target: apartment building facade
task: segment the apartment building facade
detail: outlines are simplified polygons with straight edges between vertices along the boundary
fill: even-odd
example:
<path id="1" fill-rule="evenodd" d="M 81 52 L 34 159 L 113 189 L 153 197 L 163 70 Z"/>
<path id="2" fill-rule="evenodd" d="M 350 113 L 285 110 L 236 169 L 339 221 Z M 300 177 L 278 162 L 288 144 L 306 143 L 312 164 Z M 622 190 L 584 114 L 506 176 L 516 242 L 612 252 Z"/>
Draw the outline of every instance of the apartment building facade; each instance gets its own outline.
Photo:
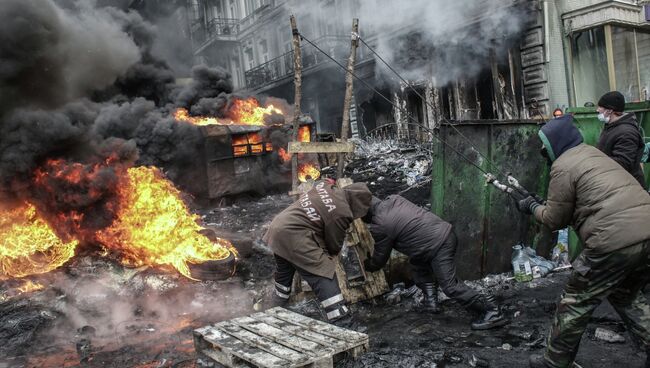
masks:
<path id="1" fill-rule="evenodd" d="M 620 89 L 629 101 L 647 100 L 650 81 L 650 12 L 644 0 L 611 0 L 607 1 L 573 0 L 498 1 L 489 3 L 485 0 L 477 0 L 473 12 L 457 29 L 480 28 L 481 22 L 492 17 L 491 13 L 518 7 L 517 15 L 524 18 L 519 34 L 510 37 L 508 46 L 475 60 L 479 72 L 442 83 L 434 74 L 425 72 L 408 78 L 414 90 L 389 73 L 373 53 L 362 45 L 358 50 L 356 73 L 373 88 L 355 81 L 354 103 L 351 112 L 352 134 L 361 136 L 384 124 L 396 124 L 401 131 L 408 133 L 414 123 L 433 128 L 442 121 L 506 120 L 549 117 L 554 109 L 593 103 L 605 90 Z M 188 0 L 187 6 L 195 62 L 220 66 L 231 73 L 236 90 L 293 100 L 293 57 L 288 14 L 296 14 L 301 34 L 339 62 L 345 63 L 350 47 L 350 24 L 353 17 L 360 18 L 361 36 L 374 48 L 379 41 L 374 25 L 364 25 L 364 14 L 358 14 L 361 0 Z M 345 71 L 303 39 L 303 112 L 309 113 L 318 123 L 319 132 L 338 133 L 342 112 Z M 390 30 L 390 37 L 395 43 L 413 39 L 416 46 L 419 36 L 417 23 Z M 428 58 L 406 51 L 403 60 L 394 60 L 397 67 L 408 68 L 415 58 L 420 64 Z M 393 104 L 386 102 L 383 96 L 388 96 Z M 430 69 L 437 67 L 432 58 Z"/>

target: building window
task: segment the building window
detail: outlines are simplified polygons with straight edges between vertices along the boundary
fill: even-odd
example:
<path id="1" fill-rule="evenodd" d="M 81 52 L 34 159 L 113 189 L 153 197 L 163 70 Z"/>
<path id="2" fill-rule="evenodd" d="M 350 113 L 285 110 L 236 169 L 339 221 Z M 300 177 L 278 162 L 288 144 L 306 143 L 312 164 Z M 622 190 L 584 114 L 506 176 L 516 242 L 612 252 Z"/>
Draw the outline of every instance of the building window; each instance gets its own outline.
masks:
<path id="1" fill-rule="evenodd" d="M 637 101 L 639 98 L 639 92 L 636 48 L 634 30 L 617 27 L 612 27 L 612 51 L 614 66 L 614 70 L 616 89 L 622 93 L 625 97 L 626 101 Z"/>
<path id="2" fill-rule="evenodd" d="M 266 40 L 261 40 L 259 43 L 260 47 L 259 48 L 261 60 L 262 63 L 269 61 L 269 54 L 268 45 Z"/>
<path id="3" fill-rule="evenodd" d="M 245 63 L 246 65 L 248 70 L 252 69 L 255 65 L 254 60 L 253 51 L 252 47 L 248 46 L 250 47 L 245 48 L 244 53 L 245 59 Z"/>
<path id="4" fill-rule="evenodd" d="M 596 103 L 601 95 L 610 90 L 618 90 L 624 95 L 627 102 L 633 102 L 650 100 L 650 33 L 636 29 L 607 25 L 573 34 L 571 38 L 572 63 L 573 71 L 573 85 L 575 93 L 575 102 L 577 106 L 582 106 L 587 102 Z"/>
<path id="5" fill-rule="evenodd" d="M 603 26 L 592 29 L 575 33 L 572 37 L 571 44 L 572 56 L 573 78 L 576 102 L 577 106 L 582 106 L 588 102 L 596 103 L 599 97 L 610 90 L 609 86 L 607 56 L 605 44 L 605 34 Z"/>
<path id="6" fill-rule="evenodd" d="M 650 33 L 636 31 L 636 35 L 638 58 L 640 89 L 640 100 L 650 100 Z"/>

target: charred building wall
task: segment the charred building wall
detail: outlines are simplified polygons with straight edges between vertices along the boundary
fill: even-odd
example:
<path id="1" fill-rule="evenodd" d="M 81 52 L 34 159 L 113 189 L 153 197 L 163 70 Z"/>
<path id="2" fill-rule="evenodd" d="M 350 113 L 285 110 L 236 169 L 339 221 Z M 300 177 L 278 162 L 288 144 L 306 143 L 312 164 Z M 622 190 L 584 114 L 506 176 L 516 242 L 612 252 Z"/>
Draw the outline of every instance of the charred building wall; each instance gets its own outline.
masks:
<path id="1" fill-rule="evenodd" d="M 311 1 L 252 1 L 192 0 L 188 2 L 196 63 L 218 64 L 232 72 L 236 89 L 293 100 L 293 57 L 288 19 L 289 12 L 297 15 L 299 32 L 344 65 L 350 46 L 348 31 L 352 17 L 360 17 L 361 37 L 418 90 L 416 94 L 387 69 L 363 43 L 358 50 L 356 73 L 407 113 L 392 106 L 374 91 L 356 82 L 351 124 L 352 136 L 363 136 L 376 127 L 387 124 L 397 124 L 403 134 L 409 135 L 405 121 L 433 128 L 443 120 L 517 119 L 548 115 L 550 108 L 545 87 L 527 88 L 523 79 L 531 62 L 525 58 L 527 49 L 538 45 L 534 36 L 541 9 L 537 1 L 475 1 L 453 5 L 441 1 L 421 4 L 393 4 L 379 0 L 334 1 L 326 3 Z M 320 52 L 303 40 L 303 109 L 317 120 L 319 132 L 339 134 L 342 114 L 344 71 Z M 426 22 L 406 22 L 412 16 L 428 17 Z M 368 11 L 377 6 L 383 11 Z M 392 15 L 404 14 L 404 19 Z"/>

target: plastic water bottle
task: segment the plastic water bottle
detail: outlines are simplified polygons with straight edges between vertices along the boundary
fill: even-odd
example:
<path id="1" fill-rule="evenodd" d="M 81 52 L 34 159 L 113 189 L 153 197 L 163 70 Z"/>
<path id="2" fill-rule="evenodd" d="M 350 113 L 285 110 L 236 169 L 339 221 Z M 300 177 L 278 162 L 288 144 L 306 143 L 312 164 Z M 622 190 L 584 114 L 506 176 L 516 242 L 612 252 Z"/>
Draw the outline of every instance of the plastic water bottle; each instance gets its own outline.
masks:
<path id="1" fill-rule="evenodd" d="M 566 228 L 558 231 L 558 243 L 566 246 L 567 249 L 568 247 L 568 228 Z"/>
<path id="2" fill-rule="evenodd" d="M 533 274 L 530 259 L 528 255 L 523 250 L 522 245 L 514 245 L 513 248 L 512 261 L 513 271 L 515 279 L 519 282 L 525 282 L 533 280 Z"/>

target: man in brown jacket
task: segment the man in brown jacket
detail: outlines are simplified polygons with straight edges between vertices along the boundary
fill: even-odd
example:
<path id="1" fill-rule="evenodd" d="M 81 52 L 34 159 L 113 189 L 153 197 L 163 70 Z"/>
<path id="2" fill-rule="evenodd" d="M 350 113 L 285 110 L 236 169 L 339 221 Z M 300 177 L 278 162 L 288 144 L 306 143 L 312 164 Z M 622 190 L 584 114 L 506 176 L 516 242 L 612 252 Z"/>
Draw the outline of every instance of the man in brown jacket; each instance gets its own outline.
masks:
<path id="1" fill-rule="evenodd" d="M 341 293 L 335 273 L 335 261 L 340 251 L 348 228 L 353 220 L 365 216 L 369 208 L 372 196 L 366 185 L 362 183 L 354 183 L 342 189 L 324 181 L 318 181 L 312 188 L 289 207 L 275 217 L 263 239 L 268 244 L 275 255 L 276 264 L 275 283 L 276 294 L 280 301 L 286 301 L 290 296 L 293 277 L 296 270 L 310 286 L 321 303 L 328 320 L 338 325 L 350 325 L 351 316 Z"/>
<path id="2" fill-rule="evenodd" d="M 581 338 L 593 312 L 604 299 L 608 300 L 622 318 L 634 341 L 647 353 L 650 346 L 650 307 L 642 291 L 650 277 L 650 198 L 633 176 L 597 148 L 584 144 L 580 133 L 574 125 L 572 115 L 549 121 L 539 132 L 548 159 L 552 162 L 546 205 L 538 203 L 532 196 L 519 200 L 518 209 L 532 215 L 551 230 L 558 230 L 570 225 L 576 229 L 585 248 L 573 263 L 573 272 L 559 303 L 549 335 L 544 356 L 531 356 L 530 367 L 570 367 L 575 359 Z"/>

